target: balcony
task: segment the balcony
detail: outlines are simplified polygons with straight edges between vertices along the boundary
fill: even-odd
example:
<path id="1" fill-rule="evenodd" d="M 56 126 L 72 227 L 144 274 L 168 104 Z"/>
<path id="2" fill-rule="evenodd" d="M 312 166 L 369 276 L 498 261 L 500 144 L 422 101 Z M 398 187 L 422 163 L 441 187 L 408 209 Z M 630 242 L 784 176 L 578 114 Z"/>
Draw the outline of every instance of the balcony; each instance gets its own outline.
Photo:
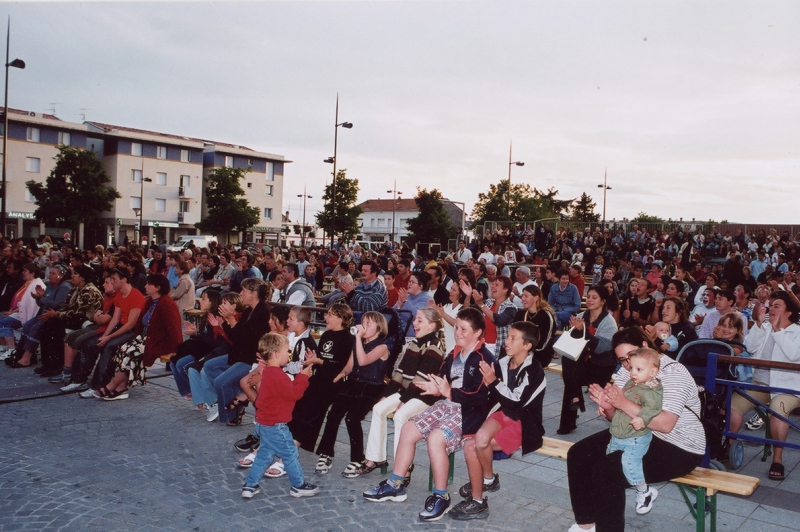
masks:
<path id="1" fill-rule="evenodd" d="M 192 225 L 198 221 L 195 213 L 189 212 L 180 212 L 176 214 L 178 223 L 186 224 L 190 224 Z"/>
<path id="2" fill-rule="evenodd" d="M 196 199 L 196 195 L 195 188 L 191 187 L 181 186 L 179 188 L 179 199 Z"/>

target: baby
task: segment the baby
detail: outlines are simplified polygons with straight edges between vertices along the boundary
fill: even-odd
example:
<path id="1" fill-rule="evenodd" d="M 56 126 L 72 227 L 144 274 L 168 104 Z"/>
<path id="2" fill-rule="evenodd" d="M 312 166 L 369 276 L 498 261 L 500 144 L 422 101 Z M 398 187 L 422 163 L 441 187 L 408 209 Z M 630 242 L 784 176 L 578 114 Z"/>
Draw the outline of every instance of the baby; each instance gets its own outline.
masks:
<path id="1" fill-rule="evenodd" d="M 667 351 L 673 352 L 677 350 L 679 345 L 676 337 L 671 334 L 671 328 L 669 324 L 662 321 L 660 321 L 655 324 L 655 330 L 658 338 L 660 338 L 668 347 Z"/>
<path id="2" fill-rule="evenodd" d="M 611 440 L 607 448 L 607 454 L 617 451 L 623 451 L 622 468 L 628 482 L 637 488 L 636 511 L 639 515 L 647 514 L 652 508 L 653 502 L 659 493 L 655 488 L 649 487 L 644 478 L 642 460 L 648 449 L 652 438 L 652 431 L 646 428 L 647 424 L 662 411 L 663 389 L 661 383 L 656 377 L 660 366 L 660 354 L 649 348 L 641 348 L 630 355 L 630 379 L 624 386 L 622 391 L 626 398 L 641 406 L 638 416 L 632 418 L 620 409 L 616 409 L 611 424 Z M 601 405 L 604 408 L 614 408 L 609 404 Z"/>

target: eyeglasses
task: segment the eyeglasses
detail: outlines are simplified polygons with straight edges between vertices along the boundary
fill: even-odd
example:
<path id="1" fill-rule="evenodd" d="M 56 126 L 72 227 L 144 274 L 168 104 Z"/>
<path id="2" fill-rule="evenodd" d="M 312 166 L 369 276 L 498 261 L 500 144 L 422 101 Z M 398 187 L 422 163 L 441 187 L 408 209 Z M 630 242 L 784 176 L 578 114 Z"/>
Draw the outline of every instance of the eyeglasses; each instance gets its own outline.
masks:
<path id="1" fill-rule="evenodd" d="M 618 358 L 618 362 L 623 365 L 626 366 L 630 364 L 630 356 L 636 352 L 635 350 L 628 352 L 626 357 L 620 357 Z"/>

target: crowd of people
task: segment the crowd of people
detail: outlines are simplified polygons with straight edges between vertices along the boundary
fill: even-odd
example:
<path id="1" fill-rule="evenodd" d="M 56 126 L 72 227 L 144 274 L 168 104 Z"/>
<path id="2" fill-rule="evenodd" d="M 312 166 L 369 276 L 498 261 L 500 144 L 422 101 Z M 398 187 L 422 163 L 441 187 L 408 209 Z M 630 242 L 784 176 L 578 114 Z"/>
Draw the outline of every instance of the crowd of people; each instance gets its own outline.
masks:
<path id="1" fill-rule="evenodd" d="M 261 478 L 289 476 L 292 497 L 314 496 L 320 489 L 306 481 L 296 448 L 317 454 L 315 473 L 326 474 L 333 466 L 337 431 L 344 419 L 351 452 L 341 474 L 352 479 L 388 467 L 392 474 L 363 495 L 369 501 L 406 500 L 418 441 L 425 440 L 435 487 L 419 516 L 422 520 L 487 518 L 489 493 L 501 487 L 492 460 L 534 451 L 543 444 L 542 405 L 546 383 L 543 370 L 556 358 L 554 345 L 564 334 L 588 340 L 577 359 L 561 357 L 564 388 L 558 434 L 576 431 L 579 413 L 586 411 L 584 388 L 611 427 L 572 446 L 567 462 L 575 524 L 571 530 L 623 530 L 625 488 L 636 489 L 636 513 L 649 513 L 659 492 L 651 485 L 689 472 L 700 463 L 706 448 L 697 386 L 677 356 L 690 341 L 709 337 L 729 344 L 738 356 L 787 362 L 800 362 L 800 309 L 794 277 L 800 245 L 787 235 L 707 235 L 680 230 L 656 235 L 641 231 L 552 232 L 545 225 L 492 232 L 435 258 L 389 242 L 375 251 L 339 241 L 329 248 L 240 250 L 218 246 L 168 254 L 164 246 L 79 249 L 55 246 L 46 237 L 35 243 L 1 240 L 0 355 L 11 369 L 29 368 L 67 392 L 108 401 L 129 399 L 132 387 L 146 383 L 148 369 L 160 358 L 168 361 L 180 394 L 211 421 L 237 427 L 251 402 L 255 409 L 255 428 L 235 446 L 248 454 L 237 463 L 249 471 L 241 496 L 256 496 Z M 767 386 L 800 390 L 799 373 L 733 366 L 734 378 Z M 463 448 L 470 480 L 458 490 L 464 500 L 452 506 L 447 489 L 449 454 Z M 732 403 L 731 429 L 758 428 L 761 417 L 745 418 L 754 405 L 740 396 Z M 762 392 L 757 398 L 788 416 L 800 405 L 800 394 Z M 774 415 L 769 421 L 773 437 L 785 441 L 789 425 Z M 782 448 L 777 446 L 768 476 L 783 480 Z M 389 464 L 387 418 L 394 421 L 393 464 Z M 324 313 L 324 332 L 312 331 L 313 313 Z M 702 257 L 721 257 L 706 271 Z M 366 437 L 361 422 L 370 414 L 372 421 Z"/>

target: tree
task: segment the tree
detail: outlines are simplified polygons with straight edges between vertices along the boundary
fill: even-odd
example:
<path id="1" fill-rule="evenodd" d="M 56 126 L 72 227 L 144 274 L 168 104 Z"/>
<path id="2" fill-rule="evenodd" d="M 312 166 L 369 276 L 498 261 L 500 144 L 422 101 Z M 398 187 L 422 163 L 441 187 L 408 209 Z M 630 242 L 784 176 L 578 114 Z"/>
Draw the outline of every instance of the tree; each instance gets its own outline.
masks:
<path id="1" fill-rule="evenodd" d="M 79 225 L 91 223 L 103 212 L 112 210 L 115 199 L 122 197 L 110 184 L 111 178 L 102 167 L 102 163 L 93 151 L 65 146 L 61 146 L 58 153 L 55 157 L 56 163 L 44 184 L 31 180 L 26 182 L 26 186 L 35 199 L 37 206 L 34 216 L 48 225 L 54 226 L 69 227 L 75 234 Z"/>
<path id="2" fill-rule="evenodd" d="M 481 225 L 488 221 L 509 221 L 508 208 L 510 202 L 510 220 L 517 222 L 531 221 L 541 219 L 562 217 L 567 215 L 574 200 L 560 200 L 555 197 L 559 192 L 551 187 L 546 193 L 522 183 L 512 184 L 510 200 L 508 194 L 508 181 L 503 181 L 496 185 L 491 184 L 488 193 L 480 193 L 472 212 L 475 225 Z"/>
<path id="3" fill-rule="evenodd" d="M 258 207 L 251 207 L 244 196 L 245 192 L 240 183 L 249 170 L 241 168 L 229 168 L 217 168 L 210 172 L 206 180 L 205 201 L 208 210 L 205 218 L 195 225 L 201 232 L 219 236 L 226 235 L 226 241 L 229 241 L 230 231 L 243 232 L 249 228 L 257 225 L 260 219 Z"/>
<path id="4" fill-rule="evenodd" d="M 437 242 L 446 247 L 447 240 L 456 236 L 456 230 L 452 225 L 444 205 L 441 192 L 436 189 L 428 190 L 418 188 L 415 200 L 420 215 L 407 220 L 410 244 L 412 246 L 419 242 Z"/>
<path id="5" fill-rule="evenodd" d="M 323 197 L 325 204 L 324 210 L 316 215 L 317 225 L 324 231 L 329 233 L 334 229 L 332 205 L 335 203 L 335 231 L 347 240 L 360 233 L 358 218 L 363 211 L 356 203 L 359 189 L 358 180 L 346 178 L 346 169 L 339 169 L 336 178 L 335 202 L 331 202 L 333 195 L 333 183 L 327 185 Z"/>
<path id="6" fill-rule="evenodd" d="M 643 212 L 639 212 L 636 217 L 629 221 L 632 223 L 664 223 L 665 221 L 664 219 L 654 215 L 649 215 Z"/>
<path id="7" fill-rule="evenodd" d="M 572 207 L 572 212 L 570 219 L 574 221 L 596 222 L 600 222 L 600 215 L 593 212 L 596 205 L 590 196 L 584 192 L 579 199 L 575 201 Z"/>

